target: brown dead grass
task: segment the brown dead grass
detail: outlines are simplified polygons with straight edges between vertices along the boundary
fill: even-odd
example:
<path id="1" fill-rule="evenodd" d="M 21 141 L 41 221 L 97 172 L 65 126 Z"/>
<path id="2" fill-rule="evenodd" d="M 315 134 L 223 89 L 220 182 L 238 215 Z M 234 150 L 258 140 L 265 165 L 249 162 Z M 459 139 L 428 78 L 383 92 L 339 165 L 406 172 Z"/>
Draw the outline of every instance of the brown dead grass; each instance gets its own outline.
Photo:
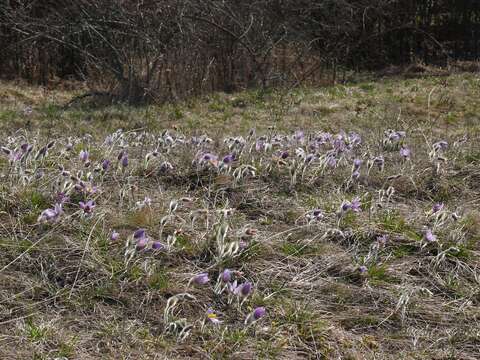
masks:
<path id="1" fill-rule="evenodd" d="M 137 359 L 247 359 L 260 358 L 283 359 L 317 358 L 336 359 L 476 359 L 480 357 L 479 243 L 480 239 L 479 204 L 480 122 L 471 120 L 479 110 L 480 79 L 474 74 L 455 74 L 445 78 L 391 79 L 319 89 L 300 89 L 290 92 L 221 94 L 176 105 L 132 109 L 120 105 L 95 109 L 79 106 L 66 111 L 59 107 L 73 95 L 70 91 L 43 95 L 42 90 L 9 83 L 2 84 L 0 122 L 2 145 L 10 135 L 43 145 L 53 137 L 60 142 L 43 165 L 47 174 L 45 179 L 24 184 L 12 175 L 7 162 L 1 157 L 0 212 L 0 358 Z M 289 185 L 287 168 L 279 168 L 269 175 L 264 171 L 236 186 L 230 176 L 205 173 L 198 174 L 191 170 L 191 153 L 173 150 L 177 161 L 174 175 L 164 175 L 140 169 L 146 150 L 137 145 L 129 152 L 132 169 L 127 181 L 119 172 L 99 184 L 100 190 L 93 220 L 80 220 L 74 205 L 66 210 L 67 217 L 58 224 L 44 227 L 34 223 L 41 210 L 51 205 L 57 162 L 63 162 L 73 173 L 82 168 L 77 159 L 78 150 L 89 143 L 82 136 L 91 134 L 90 146 L 103 143 L 104 136 L 120 126 L 126 131 L 141 128 L 158 137 L 164 128 L 190 135 L 208 134 L 215 141 L 211 151 L 224 153 L 223 137 L 230 135 L 246 135 L 252 126 L 261 134 L 274 130 L 289 133 L 300 128 L 311 134 L 316 131 L 358 131 L 364 139 L 361 155 L 371 157 L 381 152 L 381 139 L 386 128 L 407 131 L 413 161 L 403 165 L 395 154 L 385 153 L 386 167 L 383 173 L 373 170 L 368 178 L 364 173 L 355 187 L 345 188 L 351 165 L 323 173 L 310 173 L 293 188 Z M 165 235 L 181 229 L 181 240 L 170 253 L 137 254 L 131 263 L 124 265 L 124 240 L 138 227 L 145 227 L 152 236 L 158 236 L 161 218 L 167 214 L 170 201 L 188 196 L 194 201 L 179 208 L 177 215 L 186 220 L 165 227 Z M 225 266 L 242 272 L 241 278 L 252 282 L 256 291 L 241 309 L 228 305 L 223 297 L 214 295 L 211 288 L 194 287 L 188 284 L 193 275 L 207 270 L 213 280 Z M 250 227 L 258 230 L 252 243 L 240 257 L 217 262 L 212 258 L 212 225 L 218 218 L 214 211 L 225 206 L 234 208 L 229 235 L 234 240 Z M 396 188 L 391 202 L 342 220 L 338 233 L 336 211 L 344 199 L 370 194 L 378 202 L 378 189 Z M 462 217 L 458 222 L 448 222 L 438 230 L 439 245 L 422 246 L 421 233 L 429 221 L 425 213 L 439 200 Z M 165 331 L 163 313 L 169 297 L 188 291 L 196 300 L 181 301 L 176 314 L 193 326 L 190 336 L 183 341 Z M 467 133 L 468 143 L 447 153 L 448 159 L 437 175 L 426 153 L 433 142 L 444 138 L 451 144 Z M 268 315 L 254 327 L 244 329 L 243 319 L 256 306 L 266 306 Z M 82 142 L 69 161 L 60 154 L 61 145 L 70 136 Z M 307 226 L 303 215 L 318 206 L 328 214 L 322 223 Z M 216 309 L 224 323 L 218 327 L 201 325 L 208 307 Z M 377 252 L 372 246 L 378 235 L 389 234 L 389 242 Z M 149 195 L 152 207 L 135 211 L 135 203 Z M 107 239 L 112 229 L 119 230 L 122 240 L 114 244 Z M 96 160 L 116 156 L 99 149 Z M 369 271 L 362 275 L 357 268 L 365 262 Z M 34 106 L 32 115 L 22 113 L 26 105 Z M 119 189 L 127 189 L 122 200 Z M 191 214 L 198 215 L 192 226 Z"/>

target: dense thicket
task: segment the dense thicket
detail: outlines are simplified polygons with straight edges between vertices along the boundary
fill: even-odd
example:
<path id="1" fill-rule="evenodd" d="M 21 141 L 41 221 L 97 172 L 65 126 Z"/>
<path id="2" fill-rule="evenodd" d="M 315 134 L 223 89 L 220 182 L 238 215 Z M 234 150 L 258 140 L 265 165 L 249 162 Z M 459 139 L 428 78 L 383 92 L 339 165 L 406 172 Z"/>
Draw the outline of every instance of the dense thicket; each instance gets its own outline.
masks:
<path id="1" fill-rule="evenodd" d="M 165 100 L 217 90 L 228 91 L 246 87 L 275 85 L 279 83 L 293 84 L 318 80 L 326 68 L 380 68 L 390 64 L 403 64 L 418 60 L 428 63 L 445 63 L 452 59 L 477 59 L 479 54 L 480 21 L 480 2 L 473 0 L 244 0 L 156 0 L 3 0 L 0 6 L 0 70 L 1 76 L 20 77 L 47 84 L 51 77 L 96 79 L 125 101 L 136 101 L 154 98 Z"/>

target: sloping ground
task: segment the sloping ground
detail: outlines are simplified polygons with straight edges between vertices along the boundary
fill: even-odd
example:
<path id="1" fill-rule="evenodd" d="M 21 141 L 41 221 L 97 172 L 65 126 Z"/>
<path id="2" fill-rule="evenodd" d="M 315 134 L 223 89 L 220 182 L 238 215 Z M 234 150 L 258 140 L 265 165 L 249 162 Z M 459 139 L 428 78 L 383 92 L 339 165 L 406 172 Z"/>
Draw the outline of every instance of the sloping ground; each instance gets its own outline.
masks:
<path id="1" fill-rule="evenodd" d="M 130 108 L 119 105 L 94 108 L 79 104 L 68 110 L 61 108 L 75 93 L 49 92 L 10 83 L 1 86 L 0 231 L 0 358 L 137 359 L 225 358 L 428 359 L 476 359 L 480 357 L 480 100 L 480 78 L 472 73 L 447 76 L 388 80 L 289 92 L 247 92 L 230 96 L 221 94 L 175 106 Z"/>

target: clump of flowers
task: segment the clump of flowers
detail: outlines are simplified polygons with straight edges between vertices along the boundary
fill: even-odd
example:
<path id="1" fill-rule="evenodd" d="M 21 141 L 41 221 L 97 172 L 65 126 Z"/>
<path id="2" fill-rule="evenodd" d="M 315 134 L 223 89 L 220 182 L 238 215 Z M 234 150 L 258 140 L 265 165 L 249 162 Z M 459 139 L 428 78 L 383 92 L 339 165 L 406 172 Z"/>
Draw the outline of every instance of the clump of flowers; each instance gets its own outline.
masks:
<path id="1" fill-rule="evenodd" d="M 356 197 L 351 201 L 344 201 L 341 206 L 341 213 L 345 213 L 349 211 L 356 212 L 360 212 L 361 210 L 361 203 L 360 198 Z"/>
<path id="2" fill-rule="evenodd" d="M 322 210 L 318 209 L 315 209 L 306 214 L 307 222 L 310 223 L 311 223 L 323 220 L 325 216 Z"/>
<path id="3" fill-rule="evenodd" d="M 394 150 L 398 149 L 402 139 L 406 137 L 406 132 L 404 131 L 397 131 L 390 129 L 389 129 L 384 132 L 385 135 L 383 141 L 383 145 L 385 150 Z"/>
<path id="4" fill-rule="evenodd" d="M 141 228 L 141 229 L 136 230 L 133 235 L 133 238 L 135 242 L 135 249 L 138 251 L 144 250 L 146 247 L 148 243 L 149 239 L 146 233 L 146 229 Z"/>

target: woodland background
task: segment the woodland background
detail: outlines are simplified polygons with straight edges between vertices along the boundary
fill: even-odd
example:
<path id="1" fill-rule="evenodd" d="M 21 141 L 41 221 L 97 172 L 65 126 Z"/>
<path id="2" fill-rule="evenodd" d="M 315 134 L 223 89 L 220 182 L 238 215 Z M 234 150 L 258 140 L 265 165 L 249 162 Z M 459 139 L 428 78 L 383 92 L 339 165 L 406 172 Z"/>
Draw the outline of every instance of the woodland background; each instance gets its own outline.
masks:
<path id="1" fill-rule="evenodd" d="M 101 89 L 123 101 L 135 103 L 151 100 L 169 101 L 216 91 L 232 92 L 248 88 L 317 84 L 327 77 L 335 82 L 345 80 L 347 71 L 376 70 L 406 64 L 418 64 L 447 66 L 453 61 L 478 59 L 480 32 L 480 2 L 473 0 L 265 0 L 207 0 L 203 1 L 183 0 L 3 0 L 0 6 L 0 76 L 7 79 L 20 78 L 46 86 L 54 86 L 59 80 L 86 80 L 94 89 Z"/>

